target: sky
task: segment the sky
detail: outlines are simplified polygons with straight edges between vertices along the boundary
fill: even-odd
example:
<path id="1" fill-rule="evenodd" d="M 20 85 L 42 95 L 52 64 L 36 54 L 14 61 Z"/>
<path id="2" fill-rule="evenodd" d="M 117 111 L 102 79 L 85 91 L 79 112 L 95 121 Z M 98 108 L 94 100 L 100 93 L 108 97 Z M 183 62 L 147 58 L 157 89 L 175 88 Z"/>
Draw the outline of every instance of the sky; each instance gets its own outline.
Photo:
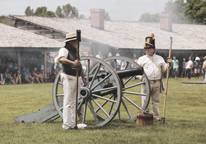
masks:
<path id="1" fill-rule="evenodd" d="M 169 1 L 170 0 L 0 0 L 0 16 L 3 15 L 7 16 L 10 15 L 24 15 L 24 12 L 27 6 L 29 6 L 33 9 L 36 10 L 37 7 L 46 6 L 48 11 L 49 10 L 55 12 L 57 7 L 65 5 L 69 3 L 73 6 L 74 6 L 79 10 L 79 14 L 83 14 L 88 18 L 90 15 L 90 9 L 99 9 L 97 8 L 105 9 L 106 12 L 108 12 L 112 20 L 123 21 L 138 21 L 141 15 L 141 14 L 146 13 L 154 14 L 155 13 L 160 13 L 164 11 L 165 5 L 165 3 Z"/>

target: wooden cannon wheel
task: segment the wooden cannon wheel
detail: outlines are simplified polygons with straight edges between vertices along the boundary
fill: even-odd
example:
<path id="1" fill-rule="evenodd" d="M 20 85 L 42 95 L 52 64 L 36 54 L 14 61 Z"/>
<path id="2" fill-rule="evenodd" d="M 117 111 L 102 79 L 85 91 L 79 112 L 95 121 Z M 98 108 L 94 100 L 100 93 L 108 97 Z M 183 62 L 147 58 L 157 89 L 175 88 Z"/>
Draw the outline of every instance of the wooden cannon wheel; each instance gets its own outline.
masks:
<path id="1" fill-rule="evenodd" d="M 144 80 L 142 81 L 139 79 L 132 80 L 137 76 L 130 76 L 121 79 L 122 89 L 122 98 L 121 102 L 122 102 L 123 109 L 120 108 L 121 111 L 118 112 L 118 117 L 120 120 L 120 114 L 125 112 L 127 113 L 129 117 L 129 121 L 133 121 L 136 120 L 137 114 L 138 111 L 142 109 L 146 109 L 149 103 L 150 99 L 150 86 L 149 81 L 145 73 L 143 71 L 142 75 L 139 75 L 136 77 L 141 78 L 141 76 Z M 125 63 L 124 67 L 120 70 L 126 70 L 134 68 L 140 67 L 138 64 L 131 59 L 126 57 L 120 56 L 116 56 L 112 57 L 109 57 L 104 59 L 106 62 L 111 64 L 116 71 L 118 71 L 117 64 L 117 63 L 119 60 Z M 146 94 L 142 94 L 141 91 L 141 85 L 143 85 L 143 83 L 146 87 Z M 144 105 L 142 107 L 141 96 L 145 96 L 146 98 Z M 131 86 L 131 80 L 133 84 Z M 125 119 L 124 117 L 121 118 Z M 125 110 L 125 111 L 122 110 L 126 109 Z"/>
<path id="2" fill-rule="evenodd" d="M 90 125 L 103 126 L 107 124 L 114 118 L 118 111 L 121 103 L 122 93 L 122 88 L 121 81 L 118 76 L 116 72 L 112 67 L 111 65 L 104 61 L 95 57 L 81 57 L 80 61 L 82 65 L 84 74 L 88 84 L 87 87 L 83 87 L 83 82 L 80 92 L 80 96 L 78 102 L 78 109 L 79 111 L 81 107 L 84 107 L 84 111 L 83 122 Z M 56 78 L 53 85 L 53 102 L 59 115 L 62 117 L 63 107 L 62 108 L 63 96 L 64 96 L 62 88 L 62 84 L 60 81 L 60 71 Z M 91 112 L 92 113 L 88 113 L 87 106 Z"/>

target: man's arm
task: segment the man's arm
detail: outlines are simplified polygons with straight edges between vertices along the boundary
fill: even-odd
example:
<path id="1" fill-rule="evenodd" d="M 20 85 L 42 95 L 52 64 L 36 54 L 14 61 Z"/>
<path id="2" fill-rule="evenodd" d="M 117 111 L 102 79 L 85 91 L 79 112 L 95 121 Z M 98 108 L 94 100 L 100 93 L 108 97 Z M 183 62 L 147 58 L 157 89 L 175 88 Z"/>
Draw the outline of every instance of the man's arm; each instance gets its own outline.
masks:
<path id="1" fill-rule="evenodd" d="M 179 68 L 180 64 L 179 66 L 179 60 L 178 63 L 178 70 Z"/>
<path id="2" fill-rule="evenodd" d="M 86 85 L 87 87 L 87 83 L 85 78 L 83 72 L 81 72 L 81 76 L 85 87 Z"/>
<path id="3" fill-rule="evenodd" d="M 37 77 L 39 77 L 39 75 L 34 72 L 32 74 Z"/>
<path id="4" fill-rule="evenodd" d="M 11 76 L 10 74 L 10 78 L 8 74 L 7 76 L 5 73 L 5 78 L 10 79 Z"/>
<path id="5" fill-rule="evenodd" d="M 193 63 L 190 63 L 190 67 L 192 70 L 193 66 Z"/>
<path id="6" fill-rule="evenodd" d="M 50 63 L 53 63 L 53 59 L 51 57 L 49 60 Z"/>
<path id="7" fill-rule="evenodd" d="M 204 68 L 202 69 L 206 68 L 206 62 L 203 62 L 202 68 Z"/>

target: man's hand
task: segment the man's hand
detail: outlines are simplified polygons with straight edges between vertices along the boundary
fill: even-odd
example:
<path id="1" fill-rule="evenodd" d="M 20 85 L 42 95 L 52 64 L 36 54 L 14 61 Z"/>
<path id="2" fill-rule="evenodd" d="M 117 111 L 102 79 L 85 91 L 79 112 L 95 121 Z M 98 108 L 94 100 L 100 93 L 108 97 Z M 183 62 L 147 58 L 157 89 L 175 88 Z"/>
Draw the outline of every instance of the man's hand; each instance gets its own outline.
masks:
<path id="1" fill-rule="evenodd" d="M 87 86 L 87 83 L 85 79 L 83 79 L 84 86 Z"/>
<path id="2" fill-rule="evenodd" d="M 171 68 L 173 66 L 172 61 L 172 59 L 168 57 L 167 59 L 167 63 L 169 63 L 169 68 Z"/>
<path id="3" fill-rule="evenodd" d="M 80 65 L 80 61 L 79 60 L 75 60 L 73 63 L 73 66 L 79 66 Z"/>

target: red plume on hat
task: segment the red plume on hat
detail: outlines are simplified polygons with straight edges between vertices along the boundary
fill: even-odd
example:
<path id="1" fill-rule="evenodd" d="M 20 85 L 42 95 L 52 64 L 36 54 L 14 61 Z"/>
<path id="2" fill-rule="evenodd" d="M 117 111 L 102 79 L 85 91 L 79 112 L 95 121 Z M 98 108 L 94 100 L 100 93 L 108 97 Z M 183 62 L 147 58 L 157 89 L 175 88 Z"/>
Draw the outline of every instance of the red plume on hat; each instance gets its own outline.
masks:
<path id="1" fill-rule="evenodd" d="M 155 49 L 155 40 L 154 33 L 151 33 L 151 36 L 145 38 L 145 42 L 144 49 L 148 48 L 152 48 Z"/>

